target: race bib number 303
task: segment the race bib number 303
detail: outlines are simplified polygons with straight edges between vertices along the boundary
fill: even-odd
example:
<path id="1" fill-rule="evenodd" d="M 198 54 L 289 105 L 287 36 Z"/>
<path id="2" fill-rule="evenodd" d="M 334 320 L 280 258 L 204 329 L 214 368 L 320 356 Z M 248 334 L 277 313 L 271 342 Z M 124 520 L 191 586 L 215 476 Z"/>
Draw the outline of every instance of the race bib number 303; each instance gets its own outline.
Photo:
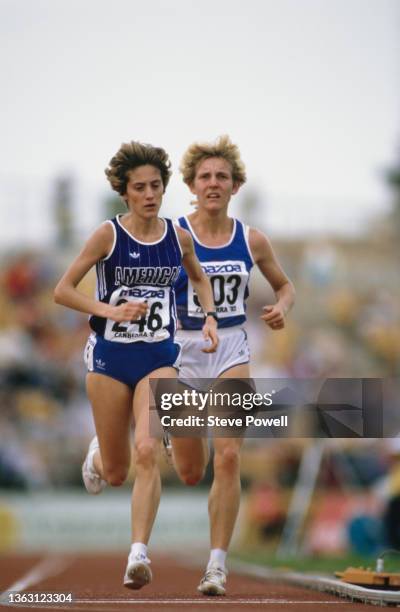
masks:
<path id="1" fill-rule="evenodd" d="M 223 262 L 206 262 L 201 263 L 202 268 L 209 278 L 212 286 L 215 306 L 219 318 L 231 317 L 245 314 L 244 305 L 244 295 L 249 276 L 243 261 L 227 261 Z M 188 315 L 192 317 L 203 317 L 204 315 L 197 295 L 189 280 L 188 285 Z"/>
<path id="2" fill-rule="evenodd" d="M 106 340 L 127 343 L 138 341 L 160 341 L 169 337 L 169 333 L 166 328 L 170 322 L 170 287 L 160 287 L 136 286 L 132 288 L 122 287 L 115 290 L 110 299 L 110 305 L 117 306 L 129 301 L 138 302 L 146 302 L 148 306 L 146 315 L 137 320 L 124 322 L 116 322 L 110 319 L 107 320 L 104 337 Z"/>

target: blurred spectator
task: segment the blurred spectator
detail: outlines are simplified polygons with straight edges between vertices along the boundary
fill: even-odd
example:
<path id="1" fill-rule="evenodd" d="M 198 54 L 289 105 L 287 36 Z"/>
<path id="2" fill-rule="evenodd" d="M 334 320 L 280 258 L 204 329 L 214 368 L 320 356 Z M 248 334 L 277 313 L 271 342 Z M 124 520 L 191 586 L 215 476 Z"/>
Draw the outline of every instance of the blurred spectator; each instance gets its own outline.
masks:
<path id="1" fill-rule="evenodd" d="M 13 301 L 18 301 L 27 299 L 35 295 L 40 288 L 39 281 L 40 277 L 38 267 L 33 253 L 21 253 L 13 258 L 3 274 L 3 284 L 7 297 Z"/>

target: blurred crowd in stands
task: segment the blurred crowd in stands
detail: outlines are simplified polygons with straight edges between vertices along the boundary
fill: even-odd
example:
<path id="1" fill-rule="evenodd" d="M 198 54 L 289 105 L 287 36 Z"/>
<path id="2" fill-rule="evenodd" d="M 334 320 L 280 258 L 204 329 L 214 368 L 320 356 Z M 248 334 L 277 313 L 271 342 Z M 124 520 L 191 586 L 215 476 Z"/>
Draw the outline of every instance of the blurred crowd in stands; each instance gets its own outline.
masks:
<path id="1" fill-rule="evenodd" d="M 80 465 L 87 442 L 93 431 L 92 419 L 84 388 L 85 371 L 82 356 L 89 329 L 86 316 L 54 304 L 52 297 L 53 289 L 65 265 L 53 251 L 15 253 L 4 259 L 0 274 L 0 366 L 1 392 L 0 431 L 0 487 L 21 487 L 80 485 Z M 359 256 L 352 245 L 351 266 L 345 245 L 331 242 L 299 243 L 278 241 L 276 247 L 286 269 L 296 285 L 298 300 L 283 332 L 272 333 L 266 329 L 262 334 L 261 307 L 274 298 L 266 290 L 265 282 L 256 276 L 251 287 L 248 328 L 253 355 L 253 375 L 260 378 L 275 377 L 375 377 L 398 376 L 400 356 L 400 320 L 399 295 L 373 267 L 373 262 L 368 264 L 369 277 L 377 279 L 376 286 L 366 283 L 357 288 L 351 269 L 359 276 L 361 264 L 365 264 L 365 245 L 360 245 Z M 93 293 L 93 276 L 84 280 L 83 291 Z"/>
<path id="2" fill-rule="evenodd" d="M 51 296 L 59 273 L 53 258 L 47 253 L 26 252 L 9 257 L 1 272 L 0 323 L 0 378 L 1 384 L 0 439 L 0 487 L 24 488 L 53 485 L 78 484 L 79 474 L 78 465 L 81 460 L 82 451 L 92 430 L 90 410 L 84 395 L 84 375 L 81 357 L 88 331 L 86 317 L 55 305 Z"/>

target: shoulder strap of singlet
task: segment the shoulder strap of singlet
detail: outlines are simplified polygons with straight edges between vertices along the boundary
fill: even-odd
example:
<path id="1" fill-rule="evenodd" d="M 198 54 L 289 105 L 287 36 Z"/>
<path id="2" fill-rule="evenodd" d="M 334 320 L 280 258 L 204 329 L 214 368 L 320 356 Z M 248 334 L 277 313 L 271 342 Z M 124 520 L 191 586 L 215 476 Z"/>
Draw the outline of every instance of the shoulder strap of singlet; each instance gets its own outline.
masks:
<path id="1" fill-rule="evenodd" d="M 237 228 L 237 235 L 241 236 L 247 249 L 248 255 L 253 264 L 255 264 L 255 262 L 250 248 L 249 239 L 249 233 L 250 227 L 237 219 L 236 218 Z"/>
<path id="2" fill-rule="evenodd" d="M 183 253 L 182 248 L 177 231 L 176 226 L 177 225 L 179 225 L 179 219 L 164 218 L 167 223 L 167 231 L 171 233 L 174 237 L 180 253 L 182 258 L 183 257 Z"/>
<path id="3" fill-rule="evenodd" d="M 108 219 L 103 222 L 105 225 L 106 223 L 110 224 L 113 230 L 113 242 L 110 251 L 101 261 L 105 261 L 109 259 L 112 255 L 115 249 L 117 238 L 118 229 L 119 227 L 115 216 L 113 219 Z"/>
<path id="4" fill-rule="evenodd" d="M 185 229 L 191 233 L 190 230 L 190 228 L 185 217 L 184 216 L 177 218 L 177 224 L 181 227 Z"/>

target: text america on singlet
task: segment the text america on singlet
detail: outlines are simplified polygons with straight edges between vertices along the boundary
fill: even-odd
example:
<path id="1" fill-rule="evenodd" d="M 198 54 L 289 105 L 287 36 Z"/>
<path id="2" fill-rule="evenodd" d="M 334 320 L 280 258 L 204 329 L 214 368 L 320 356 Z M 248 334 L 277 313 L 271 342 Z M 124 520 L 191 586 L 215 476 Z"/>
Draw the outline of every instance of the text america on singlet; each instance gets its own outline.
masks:
<path id="1" fill-rule="evenodd" d="M 136 284 L 141 284 L 167 286 L 173 284 L 176 280 L 180 271 L 180 266 L 148 267 L 125 267 L 117 266 L 115 269 L 115 286 L 132 286 Z"/>

